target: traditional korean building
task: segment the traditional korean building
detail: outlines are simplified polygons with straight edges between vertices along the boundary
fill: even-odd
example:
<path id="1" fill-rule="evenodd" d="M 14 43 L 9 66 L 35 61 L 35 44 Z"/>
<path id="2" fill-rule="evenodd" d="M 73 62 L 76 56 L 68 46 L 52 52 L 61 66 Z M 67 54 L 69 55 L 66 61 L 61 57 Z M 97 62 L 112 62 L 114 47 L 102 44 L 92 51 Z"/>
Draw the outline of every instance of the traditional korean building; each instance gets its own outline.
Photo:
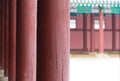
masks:
<path id="1" fill-rule="evenodd" d="M 70 19 L 71 25 L 70 24 L 71 32 L 70 30 L 71 42 L 71 52 L 94 52 L 102 49 L 102 53 L 104 51 L 112 51 L 110 52 L 116 51 L 120 52 L 120 1 L 118 0 L 91 0 L 93 1 L 87 0 L 71 0 L 71 9 L 70 13 L 71 21 Z M 103 14 L 102 12 L 103 18 L 101 22 L 102 30 L 102 32 L 101 33 L 100 26 L 100 9 L 103 10 Z M 102 42 L 102 47 L 101 45 Z M 102 35 L 102 39 L 101 37 Z"/>

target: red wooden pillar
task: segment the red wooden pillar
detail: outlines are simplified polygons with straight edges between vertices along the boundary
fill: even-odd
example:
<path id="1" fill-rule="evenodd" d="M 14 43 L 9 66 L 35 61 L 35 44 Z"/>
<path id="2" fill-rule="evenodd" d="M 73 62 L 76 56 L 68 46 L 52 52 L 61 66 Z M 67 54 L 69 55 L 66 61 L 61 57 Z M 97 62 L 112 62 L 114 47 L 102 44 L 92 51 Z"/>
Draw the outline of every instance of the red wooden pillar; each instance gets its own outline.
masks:
<path id="1" fill-rule="evenodd" d="M 120 30 L 119 32 L 119 54 L 120 52 Z M 120 28 L 120 13 L 119 15 L 119 30 Z"/>
<path id="2" fill-rule="evenodd" d="M 5 0 L 5 31 L 4 29 L 5 33 L 5 60 L 4 71 L 4 75 L 7 76 L 8 76 L 8 64 L 9 50 L 9 0 Z"/>
<path id="3" fill-rule="evenodd" d="M 94 23 L 94 14 L 91 14 L 91 52 L 94 52 L 95 50 L 95 36 Z"/>
<path id="4" fill-rule="evenodd" d="M 38 0 L 38 23 L 37 40 L 37 81 L 69 81 L 69 63 L 70 47 L 69 42 L 70 44 L 70 33 L 69 22 L 70 18 L 69 5 L 69 0 Z"/>
<path id="5" fill-rule="evenodd" d="M 9 3 L 9 76 L 8 74 L 9 78 L 9 81 L 16 81 L 16 0 L 11 0 Z"/>
<path id="6" fill-rule="evenodd" d="M 4 32 L 5 28 L 5 0 L 1 0 L 1 9 L 2 7 L 1 12 L 1 69 L 4 69 L 4 62 L 5 48 L 5 30 Z"/>
<path id="7" fill-rule="evenodd" d="M 112 35 L 112 50 L 115 51 L 116 49 L 116 15 L 114 13 L 112 16 L 112 32 L 113 30 Z"/>
<path id="8" fill-rule="evenodd" d="M 103 22 L 104 15 L 103 10 L 100 10 L 99 17 L 99 24 L 100 28 L 99 29 L 99 53 L 102 54 L 104 53 L 104 35 Z"/>
<path id="9" fill-rule="evenodd" d="M 2 18 L 2 14 L 0 13 L 0 69 L 1 71 L 1 66 L 2 62 L 1 64 L 2 60 L 2 36 L 1 38 L 2 34 L 2 29 L 1 31 L 2 27 L 1 29 L 2 25 L 1 27 Z M 3 12 L 2 11 L 2 5 L 1 7 L 2 3 L 1 0 L 0 1 L 0 12 Z"/>
<path id="10" fill-rule="evenodd" d="M 83 41 L 84 39 L 83 46 L 83 50 L 85 51 L 89 50 L 87 48 L 87 14 L 83 14 Z"/>
<path id="11" fill-rule="evenodd" d="M 17 32 L 16 41 L 16 81 L 36 81 L 36 35 L 37 31 L 36 33 L 37 27 L 36 28 L 37 24 L 37 0 L 17 0 L 17 29 L 16 34 Z"/>

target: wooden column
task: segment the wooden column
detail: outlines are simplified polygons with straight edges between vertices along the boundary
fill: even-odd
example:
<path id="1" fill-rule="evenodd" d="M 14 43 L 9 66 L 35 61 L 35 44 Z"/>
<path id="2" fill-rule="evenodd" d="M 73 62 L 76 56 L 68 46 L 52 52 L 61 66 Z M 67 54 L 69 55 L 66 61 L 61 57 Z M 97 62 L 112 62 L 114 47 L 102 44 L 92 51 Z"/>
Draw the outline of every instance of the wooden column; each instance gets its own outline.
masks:
<path id="1" fill-rule="evenodd" d="M 0 16 L 0 71 L 1 69 L 2 64 L 1 66 L 2 62 L 1 64 L 2 60 L 2 25 L 1 27 L 2 19 L 2 1 L 0 0 L 0 13 L 1 11 Z"/>
<path id="2" fill-rule="evenodd" d="M 16 0 L 11 0 L 9 3 L 9 76 L 8 74 L 9 78 L 9 81 L 16 81 Z"/>
<path id="3" fill-rule="evenodd" d="M 119 42 L 120 40 L 120 13 L 119 15 Z M 120 41 L 119 43 L 119 53 L 120 51 Z"/>
<path id="4" fill-rule="evenodd" d="M 5 0 L 5 31 L 4 29 L 5 35 L 5 60 L 4 71 L 4 75 L 7 76 L 8 76 L 8 61 L 9 57 L 8 59 L 9 55 L 9 0 Z"/>
<path id="5" fill-rule="evenodd" d="M 37 42 L 37 81 L 69 81 L 69 67 L 70 43 L 70 35 L 69 20 L 70 22 L 69 0 L 38 0 L 38 21 L 37 26 L 38 24 L 37 39 L 38 37 Z"/>
<path id="6" fill-rule="evenodd" d="M 119 44 L 118 42 L 119 46 L 118 50 L 120 54 L 120 13 L 118 17 L 119 17 L 118 21 L 119 19 Z"/>
<path id="7" fill-rule="evenodd" d="M 103 22 L 104 15 L 103 10 L 100 10 L 99 17 L 99 28 L 100 26 L 99 31 L 99 53 L 102 54 L 104 53 L 104 35 Z"/>
<path id="8" fill-rule="evenodd" d="M 94 52 L 95 50 L 95 36 L 94 23 L 94 14 L 91 14 L 91 52 Z"/>
<path id="9" fill-rule="evenodd" d="M 4 62 L 5 48 L 5 0 L 1 0 L 1 9 L 2 7 L 1 12 L 1 69 L 4 69 L 4 63 L 6 62 Z"/>
<path id="10" fill-rule="evenodd" d="M 112 35 L 112 50 L 115 51 L 116 49 L 116 15 L 114 13 L 112 16 L 112 32 L 113 30 Z"/>
<path id="11" fill-rule="evenodd" d="M 86 51 L 87 51 L 87 14 L 83 14 L 83 50 Z"/>
<path id="12" fill-rule="evenodd" d="M 37 31 L 36 33 L 37 27 L 37 0 L 17 0 L 17 29 L 16 33 L 17 31 L 16 46 L 16 81 L 36 81 L 36 35 Z"/>

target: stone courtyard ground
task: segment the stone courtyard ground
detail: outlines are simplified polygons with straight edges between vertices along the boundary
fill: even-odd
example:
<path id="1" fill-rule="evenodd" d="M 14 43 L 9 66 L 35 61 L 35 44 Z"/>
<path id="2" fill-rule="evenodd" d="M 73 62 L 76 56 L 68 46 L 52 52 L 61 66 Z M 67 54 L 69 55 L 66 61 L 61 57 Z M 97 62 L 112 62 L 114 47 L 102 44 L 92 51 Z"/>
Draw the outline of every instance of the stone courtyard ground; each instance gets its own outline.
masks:
<path id="1" fill-rule="evenodd" d="M 71 57 L 70 60 L 70 81 L 120 81 L 120 58 L 119 56 L 115 56 L 114 58 L 114 54 L 113 56 L 109 57 L 111 56 L 94 56 L 88 57 L 90 56 L 83 56 L 85 57 L 81 56 Z"/>

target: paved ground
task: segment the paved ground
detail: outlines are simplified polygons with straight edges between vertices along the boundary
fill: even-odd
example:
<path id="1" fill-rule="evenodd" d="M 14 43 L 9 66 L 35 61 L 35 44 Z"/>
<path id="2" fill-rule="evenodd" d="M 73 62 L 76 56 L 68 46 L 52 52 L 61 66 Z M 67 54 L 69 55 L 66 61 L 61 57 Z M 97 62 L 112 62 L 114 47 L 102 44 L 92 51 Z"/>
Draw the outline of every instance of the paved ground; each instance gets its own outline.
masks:
<path id="1" fill-rule="evenodd" d="M 100 57 L 102 56 L 98 56 L 96 57 L 75 57 L 70 59 L 70 81 L 120 81 L 120 58 L 118 57 L 105 57 L 107 56 L 103 57 L 105 56 Z"/>

